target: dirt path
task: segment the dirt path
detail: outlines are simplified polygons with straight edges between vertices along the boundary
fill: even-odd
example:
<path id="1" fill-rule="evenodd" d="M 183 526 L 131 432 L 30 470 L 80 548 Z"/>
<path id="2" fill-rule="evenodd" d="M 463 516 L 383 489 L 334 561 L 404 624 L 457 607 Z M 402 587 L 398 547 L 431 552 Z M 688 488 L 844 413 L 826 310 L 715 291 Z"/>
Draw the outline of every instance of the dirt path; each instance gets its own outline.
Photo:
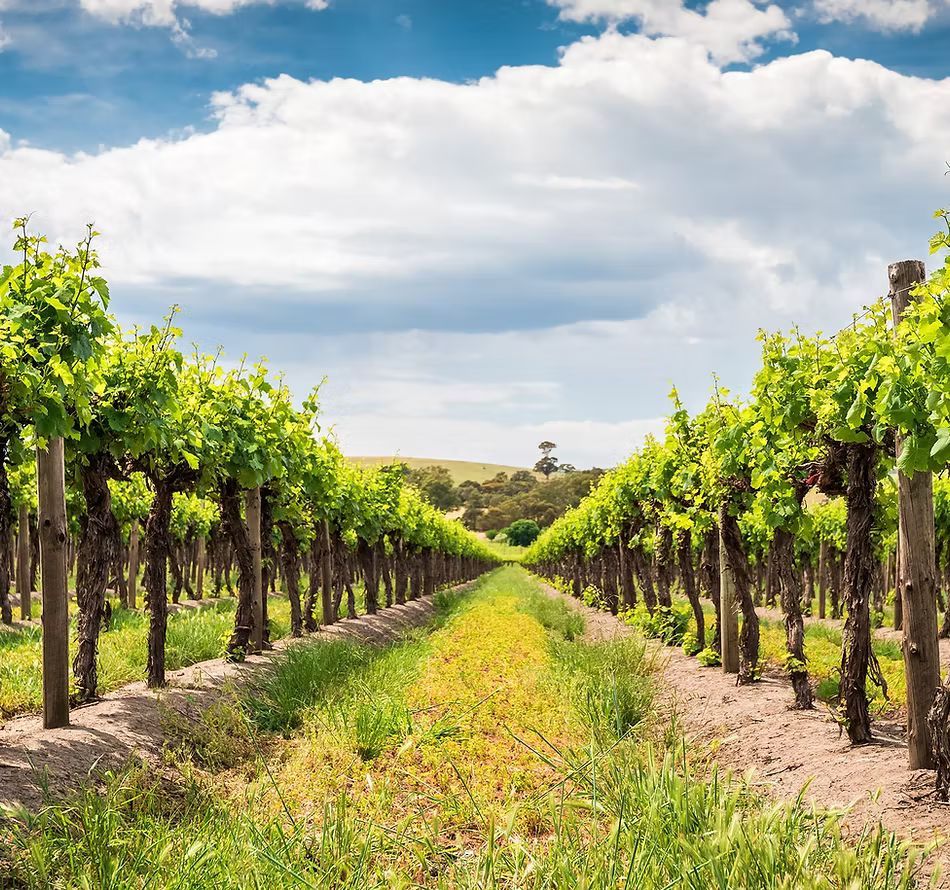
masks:
<path id="1" fill-rule="evenodd" d="M 853 807 L 850 822 L 855 828 L 879 820 L 889 829 L 908 839 L 923 843 L 950 836 L 950 807 L 934 799 L 932 772 L 906 770 L 906 745 L 900 734 L 878 725 L 879 740 L 872 745 L 852 747 L 825 707 L 807 713 L 793 709 L 794 698 L 789 683 L 768 679 L 737 689 L 734 678 L 717 668 L 705 668 L 677 648 L 657 647 L 661 673 L 667 684 L 668 702 L 690 740 L 708 748 L 712 757 L 723 767 L 749 774 L 751 782 L 784 799 L 793 799 L 805 788 L 805 799 L 827 809 Z M 634 631 L 610 614 L 597 611 L 546 585 L 548 594 L 562 598 L 587 618 L 585 638 L 597 640 L 627 635 Z M 950 872 L 950 848 L 938 852 L 942 872 Z"/>
<path id="2" fill-rule="evenodd" d="M 0 799 L 1 803 L 35 806 L 43 798 L 38 783 L 45 776 L 54 795 L 81 785 L 94 773 L 121 768 L 133 754 L 155 760 L 164 744 L 167 714 L 170 710 L 191 718 L 211 704 L 229 683 L 239 682 L 271 659 L 268 653 L 237 664 L 221 659 L 202 662 L 168 674 L 169 687 L 157 692 L 148 690 L 143 682 L 133 683 L 103 697 L 100 701 L 72 710 L 70 727 L 44 732 L 40 716 L 32 715 L 15 718 L 0 728 Z M 347 637 L 378 643 L 396 640 L 405 630 L 428 623 L 436 609 L 430 596 L 385 609 L 378 614 L 343 621 L 298 640 L 281 640 L 274 645 L 275 652 L 300 642 Z"/>

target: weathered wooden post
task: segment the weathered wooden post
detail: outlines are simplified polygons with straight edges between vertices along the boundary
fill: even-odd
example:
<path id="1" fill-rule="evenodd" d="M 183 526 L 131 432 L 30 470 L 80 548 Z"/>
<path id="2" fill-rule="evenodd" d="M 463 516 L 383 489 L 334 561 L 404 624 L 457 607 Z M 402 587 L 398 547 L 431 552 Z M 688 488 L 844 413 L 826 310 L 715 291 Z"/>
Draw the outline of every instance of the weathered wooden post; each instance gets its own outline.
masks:
<path id="1" fill-rule="evenodd" d="M 720 518 L 720 631 L 722 667 L 725 673 L 739 674 L 739 654 L 738 641 L 739 633 L 738 612 L 736 600 L 736 585 L 732 567 L 729 563 L 728 550 L 722 536 L 723 522 Z M 723 507 L 722 512 L 727 508 Z"/>
<path id="2" fill-rule="evenodd" d="M 49 439 L 46 449 L 37 449 L 39 538 L 41 559 L 43 683 L 43 728 L 56 728 L 69 725 L 69 701 L 68 697 L 69 667 L 68 642 L 69 638 L 67 566 L 66 558 L 67 528 L 65 500 L 64 442 L 62 436 Z"/>
<path id="3" fill-rule="evenodd" d="M 257 487 L 248 491 L 246 497 L 246 520 L 253 563 L 253 606 L 252 610 L 253 624 L 251 642 L 254 651 L 263 652 L 265 638 L 263 596 L 263 586 L 261 552 L 261 489 Z"/>
<path id="4" fill-rule="evenodd" d="M 20 609 L 21 619 L 25 621 L 30 620 L 32 616 L 31 568 L 30 563 L 31 559 L 29 517 L 29 504 L 21 504 L 19 508 L 18 521 L 17 556 L 16 583 L 20 598 Z"/>
<path id="5" fill-rule="evenodd" d="M 901 597 L 903 624 L 903 648 L 907 693 L 908 756 L 910 769 L 928 769 L 934 767 L 927 716 L 940 681 L 939 650 L 936 605 L 936 562 L 932 473 L 917 472 L 910 476 L 898 471 L 899 551 L 899 574 L 897 588 Z M 925 269 L 922 261 L 911 260 L 890 264 L 888 273 L 895 329 L 908 306 L 917 299 L 910 291 L 925 278 Z M 899 434 L 896 438 L 896 451 L 899 458 L 903 445 L 902 438 Z"/>
<path id="6" fill-rule="evenodd" d="M 139 565 L 139 523 L 137 519 L 133 519 L 131 524 L 129 546 L 128 563 L 127 606 L 131 609 L 136 609 L 137 578 Z"/>

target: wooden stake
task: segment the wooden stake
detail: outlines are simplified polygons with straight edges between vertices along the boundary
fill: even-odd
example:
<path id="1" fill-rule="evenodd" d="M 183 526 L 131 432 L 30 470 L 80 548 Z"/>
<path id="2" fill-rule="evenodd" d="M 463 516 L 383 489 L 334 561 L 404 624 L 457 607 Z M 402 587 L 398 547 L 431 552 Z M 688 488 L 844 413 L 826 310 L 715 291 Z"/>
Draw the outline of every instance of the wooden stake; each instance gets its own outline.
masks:
<path id="1" fill-rule="evenodd" d="M 247 491 L 246 499 L 246 519 L 253 562 L 253 622 L 251 642 L 254 651 L 263 652 L 265 635 L 264 629 L 263 586 L 261 551 L 261 492 L 259 487 Z"/>
<path id="2" fill-rule="evenodd" d="M 30 563 L 31 559 L 29 519 L 29 506 L 25 504 L 20 504 L 18 520 L 18 538 L 16 582 L 21 604 L 21 620 L 28 621 L 32 616 L 32 600 Z"/>
<path id="3" fill-rule="evenodd" d="M 127 593 L 128 608 L 135 609 L 136 604 L 137 579 L 139 564 L 139 520 L 133 519 L 131 524 L 129 545 L 128 566 L 128 578 Z"/>
<path id="4" fill-rule="evenodd" d="M 739 652 L 738 643 L 739 629 L 735 582 L 733 572 L 728 560 L 727 550 L 720 531 L 720 630 L 722 667 L 725 673 L 739 674 Z"/>
<path id="5" fill-rule="evenodd" d="M 60 436 L 49 440 L 46 450 L 37 449 L 39 512 L 39 535 L 41 559 L 43 682 L 43 728 L 63 727 L 69 724 L 69 662 L 68 643 L 69 639 L 66 546 L 68 536 L 65 503 L 64 441 Z"/>
<path id="6" fill-rule="evenodd" d="M 934 765 L 927 716 L 940 681 L 939 649 L 936 607 L 936 562 L 932 473 L 919 471 L 910 476 L 898 472 L 899 545 L 899 575 L 897 588 L 901 595 L 903 627 L 903 649 L 907 694 L 908 759 L 910 769 L 932 769 Z M 917 299 L 910 292 L 914 285 L 925 280 L 924 262 L 913 260 L 891 264 L 888 269 L 891 301 L 895 328 L 909 305 Z M 896 436 L 896 452 L 899 457 L 903 446 L 902 436 Z"/>

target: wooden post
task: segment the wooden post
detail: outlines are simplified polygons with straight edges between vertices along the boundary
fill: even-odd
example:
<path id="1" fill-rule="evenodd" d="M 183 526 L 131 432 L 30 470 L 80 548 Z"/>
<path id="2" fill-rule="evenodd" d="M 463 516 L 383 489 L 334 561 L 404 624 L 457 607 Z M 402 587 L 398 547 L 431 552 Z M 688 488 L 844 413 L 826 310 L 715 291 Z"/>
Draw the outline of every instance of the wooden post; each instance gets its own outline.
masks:
<path id="1" fill-rule="evenodd" d="M 128 608 L 135 609 L 136 605 L 137 579 L 139 564 L 139 520 L 133 519 L 131 525 L 129 542 L 127 600 Z"/>
<path id="2" fill-rule="evenodd" d="M 735 582 L 732 568 L 729 564 L 727 552 L 720 527 L 720 631 L 722 668 L 725 673 L 739 674 L 739 654 L 738 643 L 739 629 Z"/>
<path id="3" fill-rule="evenodd" d="M 197 536 L 197 566 L 196 571 L 195 594 L 197 599 L 203 599 L 203 584 L 205 572 L 206 554 L 206 542 L 204 536 Z"/>
<path id="4" fill-rule="evenodd" d="M 931 735 L 927 722 L 927 716 L 940 681 L 939 650 L 936 605 L 936 562 L 932 473 L 918 471 L 911 476 L 898 472 L 899 548 L 899 575 L 897 587 L 901 595 L 903 626 L 903 649 L 907 694 L 908 759 L 910 769 L 931 769 L 935 766 L 931 748 Z M 925 278 L 924 262 L 911 260 L 889 265 L 888 273 L 895 329 L 909 305 L 917 299 L 909 291 Z M 896 438 L 896 452 L 899 457 L 903 444 L 899 434 Z"/>
<path id="5" fill-rule="evenodd" d="M 819 558 L 818 579 L 819 587 L 819 600 L 818 617 L 823 620 L 826 616 L 826 602 L 828 582 L 828 544 L 824 541 L 820 541 Z"/>
<path id="6" fill-rule="evenodd" d="M 64 441 L 60 436 L 49 440 L 47 450 L 37 449 L 39 511 L 39 535 L 41 559 L 43 682 L 43 728 L 63 727 L 69 724 L 69 658 L 68 649 L 69 633 L 66 546 L 68 536 L 65 503 Z"/>
<path id="7" fill-rule="evenodd" d="M 32 616 L 31 570 L 30 565 L 31 557 L 29 519 L 29 505 L 21 504 L 18 517 L 18 539 L 16 579 L 17 588 L 20 598 L 20 607 L 21 619 L 25 621 L 30 620 Z"/>
<path id="8" fill-rule="evenodd" d="M 328 626 L 336 622 L 336 617 L 333 605 L 333 572 L 330 529 L 328 520 L 323 521 L 323 541 L 321 561 L 321 592 L 323 623 Z"/>
<path id="9" fill-rule="evenodd" d="M 265 638 L 263 596 L 263 586 L 261 552 L 261 495 L 260 486 L 248 491 L 246 497 L 246 519 L 253 562 L 253 606 L 252 610 L 253 622 L 251 643 L 254 651 L 263 652 Z"/>

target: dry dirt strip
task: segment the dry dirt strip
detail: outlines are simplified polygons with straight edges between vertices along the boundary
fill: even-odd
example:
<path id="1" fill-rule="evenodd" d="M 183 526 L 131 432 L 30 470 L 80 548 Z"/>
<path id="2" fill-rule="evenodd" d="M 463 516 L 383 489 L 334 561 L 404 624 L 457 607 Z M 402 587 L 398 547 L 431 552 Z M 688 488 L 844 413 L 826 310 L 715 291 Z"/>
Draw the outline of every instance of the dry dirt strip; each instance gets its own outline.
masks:
<path id="1" fill-rule="evenodd" d="M 272 658 L 271 652 L 248 657 L 243 663 L 232 663 L 220 658 L 168 673 L 168 687 L 158 691 L 148 690 L 143 682 L 132 683 L 91 704 L 72 710 L 70 727 L 43 731 L 41 717 L 32 715 L 15 718 L 0 728 L 0 804 L 35 806 L 43 800 L 39 785 L 44 775 L 54 796 L 84 784 L 97 773 L 121 768 L 134 756 L 157 759 L 162 750 L 169 711 L 191 719 L 212 704 L 229 684 L 239 683 Z M 375 643 L 395 641 L 407 630 L 429 623 L 436 611 L 432 597 L 425 597 L 381 610 L 378 614 L 345 620 L 298 639 L 284 639 L 274 644 L 274 652 L 300 643 L 345 637 Z"/>
<path id="2" fill-rule="evenodd" d="M 950 807 L 934 798 L 934 772 L 908 770 L 906 744 L 898 734 L 887 736 L 884 728 L 875 744 L 852 746 L 826 708 L 820 705 L 811 712 L 796 711 L 790 684 L 769 678 L 745 687 L 736 687 L 734 677 L 716 668 L 707 668 L 678 649 L 656 645 L 658 667 L 667 687 L 662 691 L 688 739 L 707 748 L 722 767 L 747 774 L 751 784 L 766 788 L 775 798 L 794 799 L 803 789 L 806 800 L 826 809 L 852 808 L 849 823 L 855 827 L 878 821 L 902 837 L 922 843 L 950 836 Z M 564 599 L 587 618 L 587 639 L 606 639 L 634 632 L 612 615 L 593 609 L 545 584 L 548 594 Z M 950 849 L 939 854 L 944 872 L 950 871 Z"/>

